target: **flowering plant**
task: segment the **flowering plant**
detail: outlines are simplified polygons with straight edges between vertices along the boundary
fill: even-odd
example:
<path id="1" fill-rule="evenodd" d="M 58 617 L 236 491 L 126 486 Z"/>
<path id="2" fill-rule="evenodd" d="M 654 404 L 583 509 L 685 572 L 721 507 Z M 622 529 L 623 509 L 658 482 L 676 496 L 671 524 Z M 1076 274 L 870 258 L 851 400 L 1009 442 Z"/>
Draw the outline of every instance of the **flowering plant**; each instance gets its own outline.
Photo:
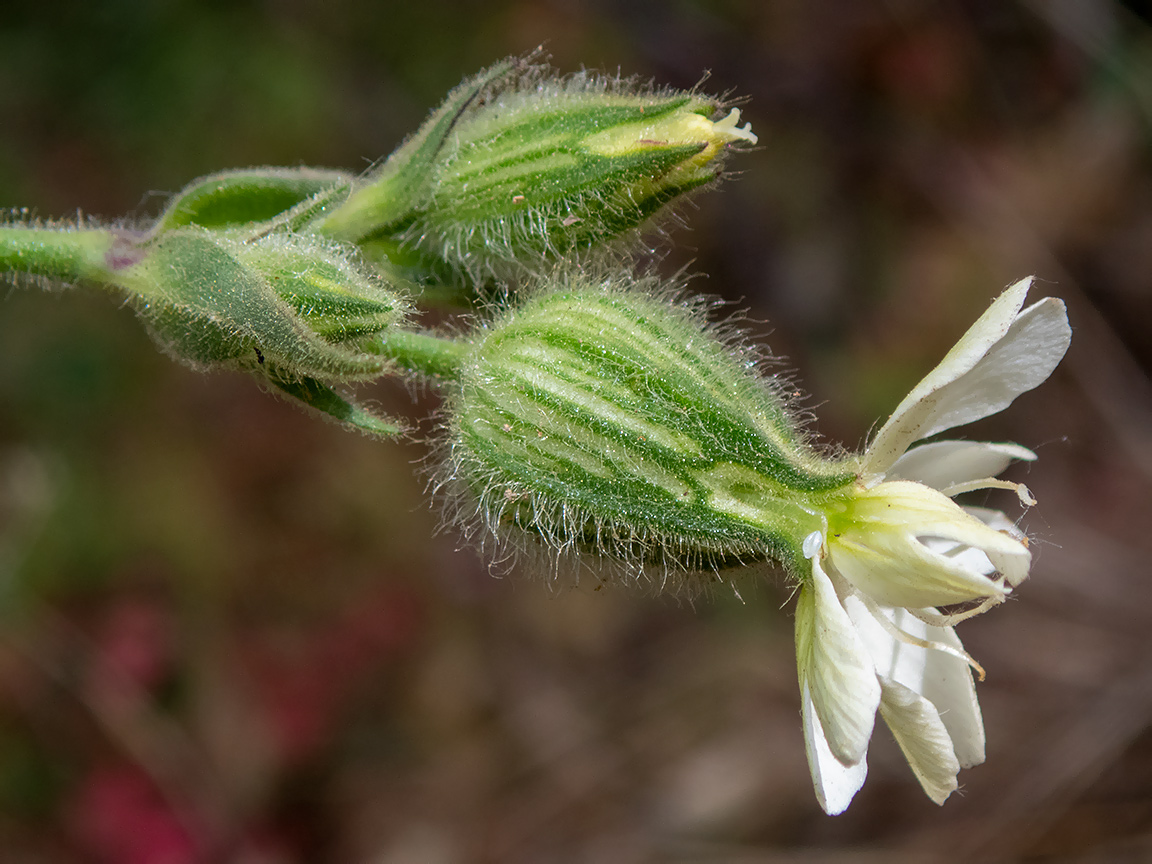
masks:
<path id="1" fill-rule="evenodd" d="M 634 82 L 583 74 L 563 79 L 541 66 L 514 58 L 463 82 L 399 150 L 360 177 L 319 169 L 253 168 L 201 177 L 175 196 L 155 223 L 139 226 L 18 222 L 0 226 L 0 266 L 20 281 L 90 285 L 114 293 L 133 307 L 163 350 L 196 368 L 239 368 L 291 399 L 376 437 L 395 437 L 406 425 L 358 402 L 347 387 L 386 374 L 422 376 L 445 393 L 444 456 L 439 485 L 464 532 L 517 551 L 540 549 L 603 573 L 622 572 L 654 583 L 734 580 L 752 564 L 777 563 L 797 585 L 796 642 L 805 741 L 818 801 L 828 813 L 842 812 L 863 782 L 876 712 L 887 722 L 929 797 L 941 803 L 955 787 L 958 769 L 983 760 L 984 737 L 970 666 L 952 625 L 999 602 L 1028 575 L 1031 558 L 1025 536 L 1003 512 L 959 505 L 951 498 L 977 489 L 1006 488 L 1033 504 L 1024 486 L 995 479 L 1012 461 L 1036 458 L 1018 445 L 922 439 L 999 411 L 1049 376 L 1067 349 L 1070 334 L 1062 303 L 1050 298 L 1023 309 L 1030 279 L 1013 284 L 896 410 L 862 454 L 830 453 L 805 434 L 780 379 L 760 372 L 756 351 L 732 331 L 707 323 L 702 304 L 651 276 L 631 276 L 626 262 L 639 230 L 669 204 L 719 178 L 727 155 L 757 141 L 737 109 L 701 94 L 639 87 Z M 494 309 L 448 336 L 412 325 L 416 310 L 453 303 Z"/>

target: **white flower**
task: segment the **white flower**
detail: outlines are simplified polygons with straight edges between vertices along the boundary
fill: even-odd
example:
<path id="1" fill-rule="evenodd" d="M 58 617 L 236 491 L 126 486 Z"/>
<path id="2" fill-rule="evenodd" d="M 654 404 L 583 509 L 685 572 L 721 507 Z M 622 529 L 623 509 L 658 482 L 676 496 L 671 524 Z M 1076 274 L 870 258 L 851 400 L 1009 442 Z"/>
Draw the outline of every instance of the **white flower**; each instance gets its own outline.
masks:
<path id="1" fill-rule="evenodd" d="M 997 603 L 1029 575 L 1030 555 L 1025 537 L 1002 512 L 956 505 L 950 496 L 980 488 L 1013 488 L 1025 504 L 1035 503 L 1024 486 L 994 479 L 1014 460 L 1035 460 L 1033 452 L 1015 445 L 948 440 L 909 448 L 922 439 L 1003 410 L 1019 395 L 1043 383 L 1063 357 L 1071 338 L 1063 302 L 1051 297 L 1022 310 L 1031 277 L 1008 287 L 935 369 L 918 384 L 885 423 L 861 457 L 858 482 L 825 509 L 825 530 L 812 533 L 803 546 L 812 563 L 812 576 L 802 587 L 796 614 L 797 653 L 806 749 L 818 800 L 826 813 L 842 813 L 865 780 L 867 750 L 877 710 L 886 722 L 928 796 L 939 805 L 957 788 L 957 772 L 984 760 L 984 730 L 969 666 L 983 672 L 963 650 L 952 625 Z M 966 613 L 943 615 L 934 607 L 976 602 Z"/>

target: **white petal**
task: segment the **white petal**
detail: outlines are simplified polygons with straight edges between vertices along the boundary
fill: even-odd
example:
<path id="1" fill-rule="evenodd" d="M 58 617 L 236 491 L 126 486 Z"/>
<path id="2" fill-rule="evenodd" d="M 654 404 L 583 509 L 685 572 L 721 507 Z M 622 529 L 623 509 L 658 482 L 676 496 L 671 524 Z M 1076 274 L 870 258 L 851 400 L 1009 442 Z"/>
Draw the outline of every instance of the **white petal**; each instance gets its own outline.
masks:
<path id="1" fill-rule="evenodd" d="M 958 786 L 956 779 L 960 766 L 952 747 L 952 741 L 938 712 L 933 704 L 910 689 L 890 679 L 882 679 L 883 693 L 880 708 L 881 715 L 892 731 L 908 762 L 927 795 L 937 804 L 942 804 Z"/>
<path id="2" fill-rule="evenodd" d="M 816 558 L 813 562 L 812 579 L 801 591 L 796 610 L 796 639 L 798 670 L 801 686 L 810 692 L 831 752 L 845 765 L 851 765 L 863 759 L 871 736 L 880 695 L 880 688 L 866 648 L 835 593 L 832 583 Z"/>
<path id="3" fill-rule="evenodd" d="M 1071 332 L 1064 303 L 1056 298 L 1046 298 L 1024 310 L 1016 319 L 1005 336 L 995 344 L 972 370 L 936 393 L 937 405 L 933 420 L 919 437 L 927 437 L 952 427 L 972 422 L 1003 410 L 1021 394 L 1035 388 L 1050 376 L 1065 354 L 1070 344 Z"/>
<path id="4" fill-rule="evenodd" d="M 985 733 L 971 669 L 964 661 L 957 657 L 940 651 L 928 651 L 920 692 L 934 704 L 951 739 L 954 752 L 961 767 L 967 768 L 983 763 L 985 758 Z M 948 645 L 963 652 L 963 646 L 952 627 L 940 628 L 919 623 L 925 628 L 922 638 Z M 901 627 L 911 633 L 910 627 Z"/>
<path id="5" fill-rule="evenodd" d="M 1027 538 L 1018 526 L 1001 511 L 985 508 L 968 506 L 964 508 L 966 512 L 978 519 L 989 527 L 1002 533 L 1027 547 Z M 1030 556 L 1006 555 L 990 552 L 989 559 L 995 570 L 1001 573 L 1012 587 L 1016 587 L 1028 578 L 1031 560 Z"/>
<path id="6" fill-rule="evenodd" d="M 988 416 L 1006 408 L 1017 396 L 1039 385 L 1049 376 L 1066 352 L 1071 335 L 1063 302 L 1051 297 L 1019 312 L 1032 280 L 1030 276 L 1007 289 L 951 350 L 941 363 L 912 390 L 877 434 L 864 456 L 863 469 L 866 476 L 884 473 L 914 442 L 947 429 Z"/>
<path id="7" fill-rule="evenodd" d="M 923 541 L 930 550 L 949 559 L 955 566 L 990 577 L 997 572 L 997 568 L 991 561 L 984 551 L 955 541 L 929 538 Z"/>
<path id="8" fill-rule="evenodd" d="M 845 766 L 832 754 L 817 715 L 809 689 L 805 683 L 802 692 L 802 715 L 806 752 L 817 800 L 824 811 L 830 815 L 837 815 L 847 808 L 855 794 L 863 785 L 867 772 L 866 756 L 854 765 Z"/>
<path id="9" fill-rule="evenodd" d="M 1013 460 L 1032 461 L 1037 458 L 1033 452 L 1019 445 L 963 441 L 942 441 L 914 447 L 902 455 L 887 472 L 886 480 L 901 479 L 915 481 L 939 490 L 964 482 L 998 476 Z"/>
<path id="10" fill-rule="evenodd" d="M 844 602 L 845 607 L 868 649 L 878 675 L 894 680 L 920 693 L 927 661 L 928 649 L 898 640 L 876 618 L 860 599 L 854 596 L 847 596 Z M 876 607 L 896 627 L 914 637 L 924 639 L 923 632 L 927 625 L 900 609 L 892 609 L 888 607 Z"/>
<path id="11" fill-rule="evenodd" d="M 850 596 L 845 599 L 845 606 L 869 650 L 881 680 L 886 678 L 922 695 L 935 706 L 952 742 L 952 746 L 960 766 L 966 768 L 983 763 L 985 756 L 985 734 L 971 669 L 962 658 L 945 652 L 922 647 L 897 640 L 881 625 L 859 599 Z M 938 627 L 927 624 L 905 609 L 879 609 L 895 627 L 912 637 L 929 642 L 943 644 L 963 653 L 963 645 L 952 627 Z"/>
<path id="12" fill-rule="evenodd" d="M 854 587 L 883 605 L 913 608 L 947 605 L 992 597 L 1004 597 L 1007 590 L 979 571 L 970 567 L 966 559 L 938 554 L 915 538 L 908 536 L 896 538 L 896 542 L 881 542 L 859 543 L 851 536 L 845 535 L 830 547 L 831 563 Z"/>
<path id="13" fill-rule="evenodd" d="M 932 539 L 948 541 L 1008 557 L 1029 558 L 1028 550 L 1021 542 L 981 523 L 944 495 L 921 484 L 904 481 L 890 481 L 865 490 L 858 488 L 843 512 L 830 521 L 827 541 L 831 566 L 859 590 L 885 606 L 917 608 L 944 605 L 1006 594 L 1006 589 L 960 558 L 936 551 Z"/>
<path id="14" fill-rule="evenodd" d="M 1007 288 L 949 352 L 941 363 L 914 387 L 907 397 L 903 400 L 874 438 L 865 455 L 865 473 L 883 473 L 917 440 L 927 436 L 925 431 L 936 419 L 938 404 L 937 393 L 970 372 L 983 360 L 992 347 L 1008 333 L 1022 306 L 1033 277 L 1028 277 Z"/>

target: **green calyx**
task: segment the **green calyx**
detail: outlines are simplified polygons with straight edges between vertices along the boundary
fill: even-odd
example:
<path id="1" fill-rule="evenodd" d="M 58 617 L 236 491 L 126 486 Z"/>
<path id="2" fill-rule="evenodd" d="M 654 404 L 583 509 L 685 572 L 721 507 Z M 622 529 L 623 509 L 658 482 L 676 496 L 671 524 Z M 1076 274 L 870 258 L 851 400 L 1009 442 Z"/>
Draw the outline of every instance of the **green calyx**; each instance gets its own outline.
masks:
<path id="1" fill-rule="evenodd" d="M 636 564 L 655 563 L 696 571 L 771 559 L 800 574 L 804 537 L 823 526 L 821 511 L 855 476 L 852 463 L 825 459 L 807 444 L 771 381 L 749 370 L 741 349 L 725 343 L 691 311 L 639 289 L 577 276 L 558 289 L 531 299 L 493 324 L 476 342 L 460 373 L 460 385 L 450 416 L 452 474 L 478 502 L 485 525 L 508 538 L 528 532 L 560 550 L 590 550 Z"/>
<path id="2" fill-rule="evenodd" d="M 355 187 L 348 201 L 323 220 L 321 231 L 375 249 L 397 242 L 450 272 L 475 278 L 513 274 L 538 268 L 541 261 L 615 240 L 640 225 L 670 201 L 717 178 L 729 143 L 755 143 L 755 135 L 734 125 L 738 112 L 713 123 L 718 103 L 691 92 L 644 92 L 628 83 L 583 74 L 559 80 L 547 68 L 507 60 L 459 86 L 410 141 Z"/>

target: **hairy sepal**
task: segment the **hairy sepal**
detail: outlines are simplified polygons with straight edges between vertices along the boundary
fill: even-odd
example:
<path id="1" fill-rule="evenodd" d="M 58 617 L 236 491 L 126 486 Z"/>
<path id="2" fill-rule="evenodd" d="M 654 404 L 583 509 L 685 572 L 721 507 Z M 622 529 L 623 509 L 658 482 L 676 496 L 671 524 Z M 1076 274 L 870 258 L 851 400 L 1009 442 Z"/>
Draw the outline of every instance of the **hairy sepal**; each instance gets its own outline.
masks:
<path id="1" fill-rule="evenodd" d="M 693 92 L 646 88 L 633 81 L 582 73 L 561 79 L 549 67 L 514 59 L 498 64 L 458 87 L 409 142 L 360 182 L 348 202 L 323 223 L 325 232 L 379 249 L 394 241 L 474 282 L 518 277 L 550 269 L 559 257 L 608 245 L 629 234 L 672 201 L 718 177 L 730 143 L 755 142 L 750 130 L 737 128 L 731 117 L 713 123 L 720 102 Z"/>
<path id="2" fill-rule="evenodd" d="M 646 279 L 637 285 L 574 274 L 553 274 L 550 287 L 500 316 L 477 336 L 448 411 L 450 442 L 447 473 L 457 497 L 452 511 L 514 546 L 536 542 L 558 553 L 579 553 L 620 562 L 634 572 L 653 566 L 666 570 L 706 572 L 767 560 L 777 561 L 799 577 L 803 568 L 803 537 L 820 527 L 819 507 L 855 477 L 850 463 L 826 458 L 808 443 L 774 383 L 751 366 L 749 352 L 702 322 L 698 308 L 673 298 Z"/>

